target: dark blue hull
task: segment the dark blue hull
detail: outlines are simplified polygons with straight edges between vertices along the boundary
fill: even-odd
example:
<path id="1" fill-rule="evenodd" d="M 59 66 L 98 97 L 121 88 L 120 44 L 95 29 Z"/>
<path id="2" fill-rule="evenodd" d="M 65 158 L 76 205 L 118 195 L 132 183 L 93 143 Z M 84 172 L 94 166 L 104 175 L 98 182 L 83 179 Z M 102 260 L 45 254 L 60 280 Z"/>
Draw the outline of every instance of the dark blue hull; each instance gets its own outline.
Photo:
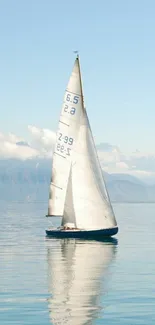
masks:
<path id="1" fill-rule="evenodd" d="M 114 228 L 105 229 L 95 230 L 87 230 L 89 231 L 83 230 L 76 230 L 76 231 L 56 229 L 50 229 L 46 230 L 46 232 L 47 236 L 51 237 L 60 238 L 76 238 L 89 239 L 87 238 L 97 239 L 114 236 L 115 235 L 118 233 L 118 227 L 114 227 Z"/>

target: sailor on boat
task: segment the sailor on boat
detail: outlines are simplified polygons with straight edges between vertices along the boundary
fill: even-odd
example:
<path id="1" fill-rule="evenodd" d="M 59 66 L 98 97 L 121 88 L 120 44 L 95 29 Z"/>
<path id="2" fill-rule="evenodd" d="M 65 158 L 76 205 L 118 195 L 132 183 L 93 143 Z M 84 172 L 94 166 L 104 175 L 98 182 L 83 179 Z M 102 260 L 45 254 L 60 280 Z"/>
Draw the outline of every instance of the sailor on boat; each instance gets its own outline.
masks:
<path id="1" fill-rule="evenodd" d="M 60 229 L 65 230 L 79 230 L 78 227 L 77 229 L 73 223 L 67 223 Z"/>

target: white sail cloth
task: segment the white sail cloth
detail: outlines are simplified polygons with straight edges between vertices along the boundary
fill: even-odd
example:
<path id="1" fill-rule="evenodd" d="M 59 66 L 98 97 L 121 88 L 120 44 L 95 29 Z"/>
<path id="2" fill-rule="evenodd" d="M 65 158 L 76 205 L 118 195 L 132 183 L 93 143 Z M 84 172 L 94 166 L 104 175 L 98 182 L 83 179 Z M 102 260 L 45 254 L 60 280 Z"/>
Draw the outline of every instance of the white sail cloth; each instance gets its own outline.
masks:
<path id="1" fill-rule="evenodd" d="M 50 186 L 50 190 L 48 210 L 48 216 L 54 216 L 63 215 L 64 208 L 64 204 L 70 169 L 71 160 L 73 147 L 75 146 L 76 135 L 79 127 L 80 113 L 81 115 L 82 97 L 81 88 L 80 84 L 79 63 L 78 59 L 76 59 L 69 81 L 67 88 L 65 92 L 64 99 L 59 122 L 55 148 L 53 156 L 52 173 L 52 178 Z"/>
<path id="2" fill-rule="evenodd" d="M 80 229 L 92 230 L 112 228 L 117 225 L 115 217 L 106 188 L 96 150 L 86 110 L 84 107 L 79 59 L 77 56 L 65 95 L 64 102 L 60 118 L 56 144 L 53 161 L 53 170 L 52 181 L 50 186 L 49 215 L 62 215 L 62 226 L 65 226 L 69 224 Z"/>

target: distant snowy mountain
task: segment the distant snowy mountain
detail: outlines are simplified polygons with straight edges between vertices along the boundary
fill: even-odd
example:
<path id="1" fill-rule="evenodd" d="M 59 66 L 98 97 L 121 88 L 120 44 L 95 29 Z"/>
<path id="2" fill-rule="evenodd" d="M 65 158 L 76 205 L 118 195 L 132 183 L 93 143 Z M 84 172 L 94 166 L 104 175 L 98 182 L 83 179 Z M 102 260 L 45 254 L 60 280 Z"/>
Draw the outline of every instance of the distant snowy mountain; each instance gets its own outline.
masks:
<path id="1" fill-rule="evenodd" d="M 27 142 L 23 141 L 20 141 L 16 142 L 16 144 L 17 146 L 21 146 L 30 147 L 30 146 Z"/>
<path id="2" fill-rule="evenodd" d="M 18 201 L 23 200 L 37 201 L 35 200 L 44 201 L 48 201 L 48 196 L 49 186 L 51 175 L 51 159 L 30 159 L 23 161 L 16 159 L 5 159 L 0 161 L 0 200 L 14 200 Z M 155 185 L 150 186 L 144 183 L 136 177 L 126 174 L 110 174 L 103 172 L 107 187 L 112 201 L 117 202 L 155 202 Z"/>
<path id="3" fill-rule="evenodd" d="M 114 150 L 120 152 L 119 148 L 116 146 L 112 145 L 108 143 L 101 143 L 96 146 L 97 150 L 103 151 L 106 152 L 112 152 Z"/>

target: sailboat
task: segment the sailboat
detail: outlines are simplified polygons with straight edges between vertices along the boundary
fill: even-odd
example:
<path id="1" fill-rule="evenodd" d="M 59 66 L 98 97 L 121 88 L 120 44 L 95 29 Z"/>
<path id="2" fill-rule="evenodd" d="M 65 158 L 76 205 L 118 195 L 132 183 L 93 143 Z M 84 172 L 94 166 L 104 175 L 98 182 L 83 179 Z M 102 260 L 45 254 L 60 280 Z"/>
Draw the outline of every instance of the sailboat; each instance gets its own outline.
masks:
<path id="1" fill-rule="evenodd" d="M 48 213 L 47 217 L 61 217 L 61 225 L 57 228 L 52 227 L 46 230 L 46 234 L 49 236 L 64 238 L 68 237 L 81 238 L 111 236 L 115 235 L 118 231 L 117 223 L 103 177 L 102 171 L 98 157 L 87 113 L 84 103 L 82 83 L 79 55 L 77 55 L 69 81 L 65 92 L 64 99 L 60 116 L 55 147 L 53 155 L 52 172 L 49 195 Z"/>

